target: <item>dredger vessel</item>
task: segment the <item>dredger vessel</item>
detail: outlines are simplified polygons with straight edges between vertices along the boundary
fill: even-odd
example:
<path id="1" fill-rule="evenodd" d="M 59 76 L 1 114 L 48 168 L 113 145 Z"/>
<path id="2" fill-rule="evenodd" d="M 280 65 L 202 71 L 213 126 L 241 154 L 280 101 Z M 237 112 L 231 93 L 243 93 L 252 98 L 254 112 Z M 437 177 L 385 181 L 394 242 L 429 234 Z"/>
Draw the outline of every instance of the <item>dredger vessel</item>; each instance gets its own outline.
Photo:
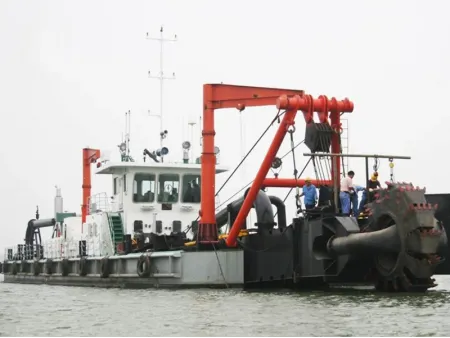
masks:
<path id="1" fill-rule="evenodd" d="M 355 110 L 349 99 L 339 100 L 322 95 L 315 98 L 301 90 L 241 86 L 222 84 L 205 84 L 203 88 L 202 155 L 195 160 L 188 158 L 190 142 L 182 144 L 186 156 L 181 164 L 163 161 L 169 150 L 165 146 L 155 151 L 143 150 L 144 161 L 138 162 L 131 158 L 126 142 L 120 145 L 122 160 L 116 163 L 102 159 L 99 149 L 83 149 L 83 192 L 81 216 L 58 209 L 54 218 L 41 219 L 38 212 L 26 227 L 25 241 L 6 250 L 2 269 L 5 283 L 39 283 L 65 285 L 121 287 L 258 287 L 322 288 L 338 284 L 367 284 L 383 291 L 423 291 L 436 286 L 433 275 L 450 273 L 450 266 L 445 260 L 448 256 L 448 235 L 450 198 L 448 194 L 425 195 L 425 190 L 409 183 L 389 181 L 367 202 L 365 211 L 357 217 L 342 214 L 339 198 L 340 179 L 345 176 L 344 159 L 351 156 L 366 158 L 366 182 L 369 182 L 368 158 L 387 158 L 391 163 L 402 156 L 342 154 L 341 135 L 341 115 Z M 278 124 L 277 131 L 252 184 L 234 200 L 221 209 L 216 206 L 216 175 L 224 175 L 228 169 L 216 163 L 218 149 L 215 145 L 214 113 L 220 108 L 236 108 L 241 111 L 250 106 L 275 106 L 278 112 L 269 125 Z M 316 170 L 317 176 L 312 182 L 319 190 L 318 204 L 313 209 L 303 210 L 299 202 L 297 189 L 305 184 L 296 163 L 301 161 L 293 139 L 296 134 L 295 119 L 302 114 L 306 125 L 304 142 L 311 151 L 304 155 Z M 284 160 L 276 155 L 287 133 L 290 139 L 295 170 L 293 178 L 281 178 L 277 172 Z M 299 209 L 298 216 L 287 222 L 285 201 L 266 192 L 273 187 L 296 189 L 297 193 L 291 200 Z M 98 175 L 110 175 L 113 193 L 91 195 L 91 167 L 95 162 Z M 40 233 L 41 227 L 53 227 L 53 237 L 43 243 Z M 254 226 L 246 223 L 247 216 L 253 207 L 258 217 Z"/>

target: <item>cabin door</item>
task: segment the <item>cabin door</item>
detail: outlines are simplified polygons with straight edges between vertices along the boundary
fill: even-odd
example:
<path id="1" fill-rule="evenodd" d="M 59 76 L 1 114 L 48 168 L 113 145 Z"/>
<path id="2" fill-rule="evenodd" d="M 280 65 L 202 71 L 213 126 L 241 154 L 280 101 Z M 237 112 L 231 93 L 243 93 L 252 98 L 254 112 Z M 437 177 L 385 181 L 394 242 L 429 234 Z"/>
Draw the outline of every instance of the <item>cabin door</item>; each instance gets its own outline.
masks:
<path id="1" fill-rule="evenodd" d="M 118 194 L 119 200 L 118 207 L 119 211 L 122 211 L 123 209 L 124 191 L 125 184 L 124 179 L 124 177 L 120 177 L 122 178 L 119 178 L 119 189 Z"/>

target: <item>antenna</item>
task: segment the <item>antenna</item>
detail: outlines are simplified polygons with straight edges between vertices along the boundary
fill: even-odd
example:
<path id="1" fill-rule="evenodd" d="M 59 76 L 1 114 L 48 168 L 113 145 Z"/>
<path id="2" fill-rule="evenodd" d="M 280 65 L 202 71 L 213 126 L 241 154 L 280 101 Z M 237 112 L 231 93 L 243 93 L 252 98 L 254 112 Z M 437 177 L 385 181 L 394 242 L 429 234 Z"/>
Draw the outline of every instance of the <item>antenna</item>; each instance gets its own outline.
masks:
<path id="1" fill-rule="evenodd" d="M 125 113 L 126 123 L 125 135 L 126 149 L 127 147 L 126 154 L 128 158 L 130 155 L 130 145 L 131 127 L 131 112 L 129 109 L 128 112 Z"/>
<path id="2" fill-rule="evenodd" d="M 129 109 L 125 114 L 125 134 L 122 133 L 122 141 L 120 145 L 118 145 L 121 155 L 121 161 L 124 162 L 134 162 L 134 159 L 131 157 L 130 152 L 130 145 L 131 123 L 131 112 Z"/>
<path id="3" fill-rule="evenodd" d="M 171 80 L 175 79 L 175 72 L 169 77 L 164 76 L 163 65 L 163 46 L 165 42 L 177 42 L 177 35 L 174 35 L 174 38 L 170 39 L 168 38 L 164 38 L 164 32 L 163 25 L 161 25 L 160 30 L 160 37 L 158 38 L 150 36 L 147 31 L 147 39 L 151 40 L 155 40 L 160 42 L 160 68 L 159 75 L 156 76 L 152 75 L 150 71 L 148 71 L 148 76 L 151 78 L 159 79 L 160 83 L 160 111 L 159 115 L 160 121 L 160 147 L 163 148 L 163 140 L 166 136 L 167 132 L 164 131 L 163 126 L 163 84 L 164 80 Z M 159 116 L 155 115 L 151 114 L 151 116 Z"/>
<path id="4" fill-rule="evenodd" d="M 192 146 L 190 150 L 191 152 L 190 158 L 193 158 L 194 154 L 194 150 L 193 146 L 194 142 L 194 126 L 196 125 L 196 121 L 192 120 L 189 120 L 188 125 L 189 125 L 190 133 L 190 142 Z"/>

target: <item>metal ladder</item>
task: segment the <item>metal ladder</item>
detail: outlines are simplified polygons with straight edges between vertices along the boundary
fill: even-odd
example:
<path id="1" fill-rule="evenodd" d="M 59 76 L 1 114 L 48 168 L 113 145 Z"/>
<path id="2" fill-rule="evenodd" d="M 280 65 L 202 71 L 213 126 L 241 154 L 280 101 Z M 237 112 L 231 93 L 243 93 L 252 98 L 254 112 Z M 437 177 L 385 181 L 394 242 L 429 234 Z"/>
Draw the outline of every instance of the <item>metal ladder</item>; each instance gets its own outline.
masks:
<path id="1" fill-rule="evenodd" d="M 349 148 L 348 127 L 348 119 L 341 119 L 342 127 L 343 132 L 342 132 L 341 136 L 341 140 L 342 154 L 348 154 L 349 152 Z M 341 163 L 341 172 L 344 172 L 344 169 L 347 171 L 350 170 L 350 166 L 349 162 L 350 158 L 345 156 L 344 160 L 345 168 L 342 168 L 342 160 Z"/>

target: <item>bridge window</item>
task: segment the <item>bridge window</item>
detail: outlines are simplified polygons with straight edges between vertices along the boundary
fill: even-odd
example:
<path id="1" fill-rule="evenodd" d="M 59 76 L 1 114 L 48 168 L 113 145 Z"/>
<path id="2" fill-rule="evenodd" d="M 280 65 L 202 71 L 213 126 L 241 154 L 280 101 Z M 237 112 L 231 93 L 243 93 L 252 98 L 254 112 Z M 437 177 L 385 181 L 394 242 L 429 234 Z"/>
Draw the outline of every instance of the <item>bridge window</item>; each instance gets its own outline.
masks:
<path id="1" fill-rule="evenodd" d="M 200 199 L 201 195 L 200 191 L 201 187 L 201 176 L 196 174 L 187 174 L 183 176 L 183 192 L 182 201 L 186 203 L 200 203 Z"/>
<path id="2" fill-rule="evenodd" d="M 174 203 L 178 202 L 179 188 L 179 184 L 180 178 L 178 174 L 159 174 L 158 195 L 158 202 L 165 203 Z"/>
<path id="3" fill-rule="evenodd" d="M 155 201 L 155 184 L 156 178 L 154 174 L 148 174 L 140 173 L 135 175 L 133 185 L 133 202 L 142 203 L 149 203 Z"/>

